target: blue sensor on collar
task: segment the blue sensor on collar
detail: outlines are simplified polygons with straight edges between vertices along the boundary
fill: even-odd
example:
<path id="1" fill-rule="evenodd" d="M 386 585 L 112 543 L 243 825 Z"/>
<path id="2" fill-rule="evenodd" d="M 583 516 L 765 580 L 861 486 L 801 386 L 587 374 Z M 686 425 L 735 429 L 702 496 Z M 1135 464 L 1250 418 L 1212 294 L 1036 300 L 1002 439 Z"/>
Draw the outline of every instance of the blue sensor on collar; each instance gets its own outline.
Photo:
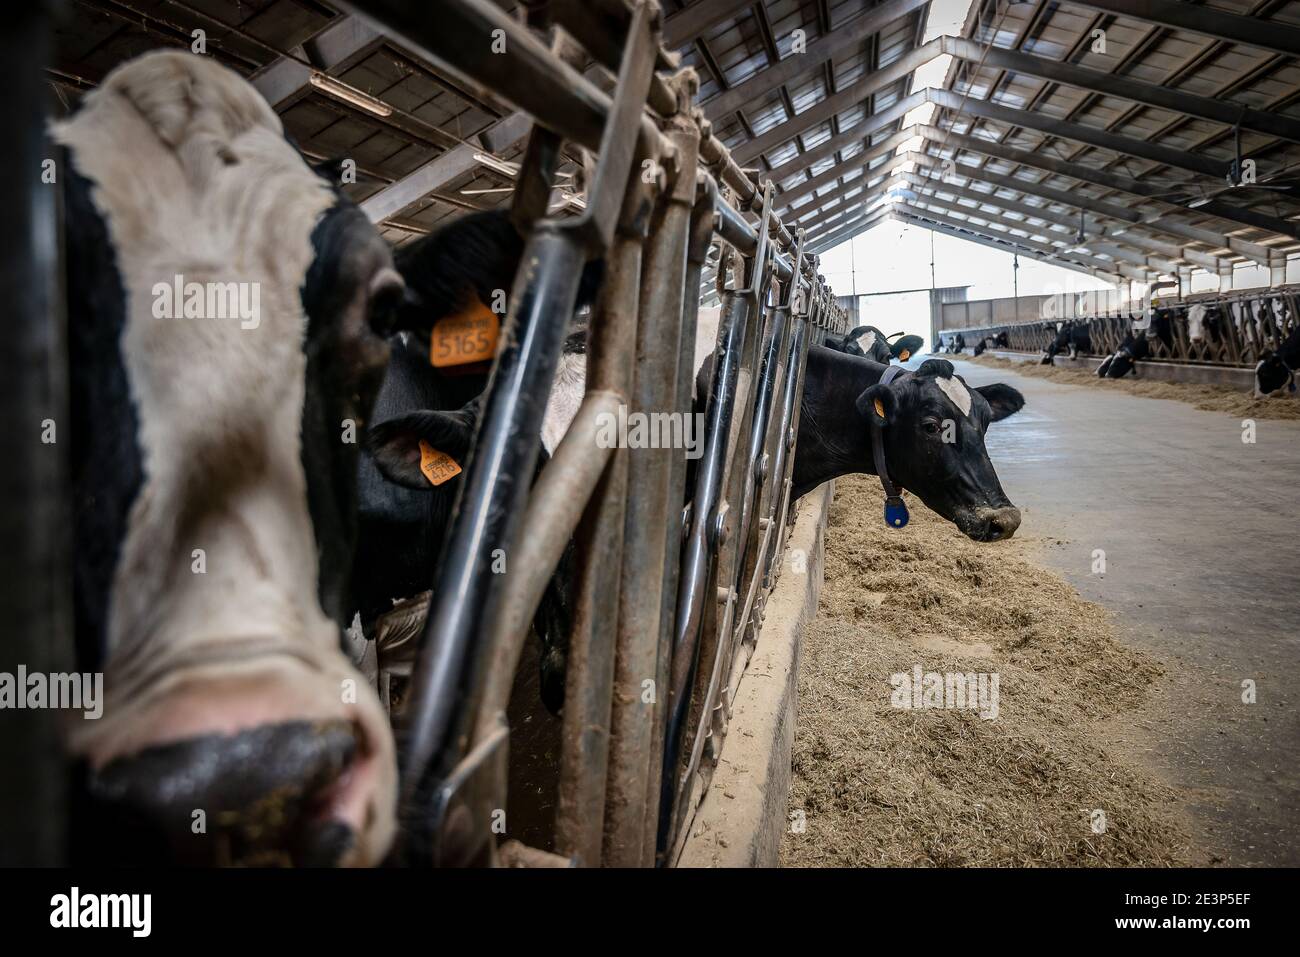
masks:
<path id="1" fill-rule="evenodd" d="M 885 523 L 891 527 L 898 528 L 906 526 L 911 518 L 906 505 L 900 496 L 891 496 L 886 499 L 884 510 Z"/>

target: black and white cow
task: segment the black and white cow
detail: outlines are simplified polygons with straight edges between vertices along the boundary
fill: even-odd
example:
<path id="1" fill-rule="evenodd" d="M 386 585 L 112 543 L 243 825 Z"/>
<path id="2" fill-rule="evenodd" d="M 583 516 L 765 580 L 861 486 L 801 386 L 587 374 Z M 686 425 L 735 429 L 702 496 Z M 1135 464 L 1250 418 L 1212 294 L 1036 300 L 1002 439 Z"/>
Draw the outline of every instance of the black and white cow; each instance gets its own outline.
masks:
<path id="1" fill-rule="evenodd" d="M 1091 342 L 1087 323 L 1070 319 L 1058 324 L 1055 337 L 1046 349 L 1041 364 L 1051 365 L 1055 356 L 1067 350 L 1070 358 L 1075 360 L 1081 352 L 1091 353 Z"/>
<path id="2" fill-rule="evenodd" d="M 1012 537 L 1020 523 L 1020 513 L 1007 498 L 985 448 L 984 435 L 989 424 L 1008 417 L 1024 406 L 1020 392 L 1002 383 L 970 389 L 946 359 L 927 359 L 915 373 L 901 376 L 886 385 L 879 385 L 884 365 L 813 346 L 809 351 L 793 470 L 793 497 L 800 497 L 830 479 L 853 473 L 875 474 L 871 440 L 872 423 L 882 426 L 887 466 L 894 483 L 918 496 L 929 508 L 955 524 L 962 533 L 981 542 Z"/>
<path id="3" fill-rule="evenodd" d="M 354 432 L 362 428 L 389 353 L 383 339 L 403 290 L 388 247 L 364 216 L 286 142 L 278 116 L 246 81 L 208 57 L 157 51 L 116 68 L 51 135 L 67 151 L 60 177 L 65 193 L 75 556 L 75 627 L 81 668 L 105 672 L 103 718 L 78 723 L 69 740 L 85 771 L 73 853 L 109 854 L 116 863 L 163 859 L 193 863 L 375 863 L 385 855 L 395 832 L 396 760 L 387 716 L 340 646 L 356 518 Z"/>
<path id="4" fill-rule="evenodd" d="M 1272 350 L 1265 350 L 1255 368 L 1255 385 L 1254 394 L 1258 399 L 1285 386 L 1291 393 L 1296 391 L 1295 369 L 1300 368 L 1300 326 L 1296 326 L 1276 352 Z"/>
<path id="5" fill-rule="evenodd" d="M 926 359 L 915 373 L 906 373 L 884 387 L 878 384 L 887 364 L 815 344 L 809 348 L 793 469 L 793 498 L 799 498 L 825 481 L 850 473 L 875 474 L 870 427 L 873 421 L 883 424 L 887 463 L 893 479 L 974 540 L 991 541 L 1012 536 L 1020 522 L 1020 515 L 1004 494 L 984 445 L 984 434 L 989 424 L 1007 417 L 1024 406 L 1022 394 L 1003 383 L 969 389 L 948 360 Z M 697 412 L 708 394 L 709 359 L 716 345 L 719 309 L 700 310 L 695 353 Z M 874 409 L 878 398 L 884 411 L 883 420 Z M 571 416 L 556 426 L 568 427 Z"/>
<path id="6" fill-rule="evenodd" d="M 1136 363 L 1149 357 L 1150 353 L 1150 343 L 1145 329 L 1138 333 L 1128 332 L 1120 347 L 1116 352 L 1105 358 L 1096 370 L 1096 376 L 1103 378 L 1121 378 L 1136 368 Z"/>
<path id="7" fill-rule="evenodd" d="M 1002 331 L 994 335 L 983 336 L 976 344 L 973 350 L 973 354 L 977 357 L 989 348 L 1009 348 L 1009 338 L 1007 332 Z"/>
<path id="8" fill-rule="evenodd" d="M 905 362 L 922 348 L 923 340 L 918 336 L 899 333 L 887 338 L 876 327 L 863 325 L 855 328 L 843 336 L 827 335 L 822 345 L 847 354 L 870 358 L 886 364 L 894 360 Z"/>

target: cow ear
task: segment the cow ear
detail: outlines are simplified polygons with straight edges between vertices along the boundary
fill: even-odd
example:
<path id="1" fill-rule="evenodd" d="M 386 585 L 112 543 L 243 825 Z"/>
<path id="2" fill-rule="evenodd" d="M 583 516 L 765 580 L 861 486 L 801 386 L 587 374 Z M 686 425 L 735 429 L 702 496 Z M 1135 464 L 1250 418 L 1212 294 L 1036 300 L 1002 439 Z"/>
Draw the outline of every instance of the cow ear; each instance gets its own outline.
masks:
<path id="1" fill-rule="evenodd" d="M 900 361 L 905 362 L 920 350 L 924 341 L 921 337 L 914 335 L 902 335 L 897 340 L 891 343 L 889 347 L 892 356 Z"/>
<path id="2" fill-rule="evenodd" d="M 1025 401 L 1023 395 L 1017 390 L 1005 384 L 997 383 L 989 385 L 976 387 L 976 391 L 980 393 L 988 403 L 992 411 L 991 421 L 999 421 L 1013 414 L 1023 408 Z"/>
<path id="3" fill-rule="evenodd" d="M 464 462 L 473 440 L 478 408 L 473 403 L 458 411 L 422 410 L 406 414 L 371 426 L 368 432 L 367 445 L 381 474 L 388 480 L 405 487 L 420 490 L 429 490 L 432 486 L 421 467 L 424 451 L 421 447 L 422 441 L 431 450 L 449 458 L 458 466 Z"/>
<path id="4" fill-rule="evenodd" d="M 884 427 L 892 424 L 896 417 L 898 409 L 898 400 L 892 389 L 887 385 L 877 384 L 867 389 L 856 399 L 855 404 L 858 413 L 871 424 Z"/>

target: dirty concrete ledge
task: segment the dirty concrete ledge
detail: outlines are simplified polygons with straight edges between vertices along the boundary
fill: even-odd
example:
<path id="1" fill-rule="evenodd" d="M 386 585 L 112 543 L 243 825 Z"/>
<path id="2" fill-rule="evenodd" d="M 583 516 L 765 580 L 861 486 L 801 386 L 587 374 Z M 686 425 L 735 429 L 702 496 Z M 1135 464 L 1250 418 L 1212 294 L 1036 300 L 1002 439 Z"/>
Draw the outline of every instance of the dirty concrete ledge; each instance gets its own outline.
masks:
<path id="1" fill-rule="evenodd" d="M 780 578 L 768 600 L 763 627 L 752 657 L 739 685 L 719 765 L 713 775 L 710 788 L 696 813 L 677 866 L 686 867 L 775 867 L 786 822 L 796 716 L 798 668 L 802 638 L 807 624 L 816 615 L 824 573 L 824 536 L 834 483 L 827 483 L 801 500 L 797 520 L 789 535 Z M 791 560 L 799 548 L 806 558 L 806 571 L 795 572 Z"/>

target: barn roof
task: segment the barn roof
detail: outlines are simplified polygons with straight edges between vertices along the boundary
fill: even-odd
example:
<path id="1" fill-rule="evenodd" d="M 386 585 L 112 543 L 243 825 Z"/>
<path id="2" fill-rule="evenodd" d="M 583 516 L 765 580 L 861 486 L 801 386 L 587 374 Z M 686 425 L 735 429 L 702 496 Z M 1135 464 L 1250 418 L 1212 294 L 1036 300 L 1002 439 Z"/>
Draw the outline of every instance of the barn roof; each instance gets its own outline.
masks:
<path id="1" fill-rule="evenodd" d="M 813 249 L 826 249 L 890 217 L 1111 278 L 1149 279 L 1193 267 L 1220 272 L 1236 262 L 1277 263 L 1300 247 L 1300 197 L 1285 189 L 1300 162 L 1300 4 L 1281 0 L 1143 0 L 974 0 L 958 37 L 926 31 L 932 4 L 923 0 L 664 0 L 664 42 L 700 73 L 702 112 L 742 166 L 776 183 L 783 220 L 808 229 Z M 67 104 L 124 59 L 160 45 L 191 46 L 195 29 L 204 29 L 208 53 L 252 79 L 278 110 L 289 133 L 310 157 L 354 159 L 358 182 L 349 188 L 397 245 L 418 236 L 447 216 L 506 203 L 528 123 L 491 92 L 467 87 L 399 42 L 384 38 L 338 4 L 309 0 L 76 0 L 61 30 L 51 77 Z M 1228 185 L 1237 155 L 1251 162 L 1255 185 Z"/>

